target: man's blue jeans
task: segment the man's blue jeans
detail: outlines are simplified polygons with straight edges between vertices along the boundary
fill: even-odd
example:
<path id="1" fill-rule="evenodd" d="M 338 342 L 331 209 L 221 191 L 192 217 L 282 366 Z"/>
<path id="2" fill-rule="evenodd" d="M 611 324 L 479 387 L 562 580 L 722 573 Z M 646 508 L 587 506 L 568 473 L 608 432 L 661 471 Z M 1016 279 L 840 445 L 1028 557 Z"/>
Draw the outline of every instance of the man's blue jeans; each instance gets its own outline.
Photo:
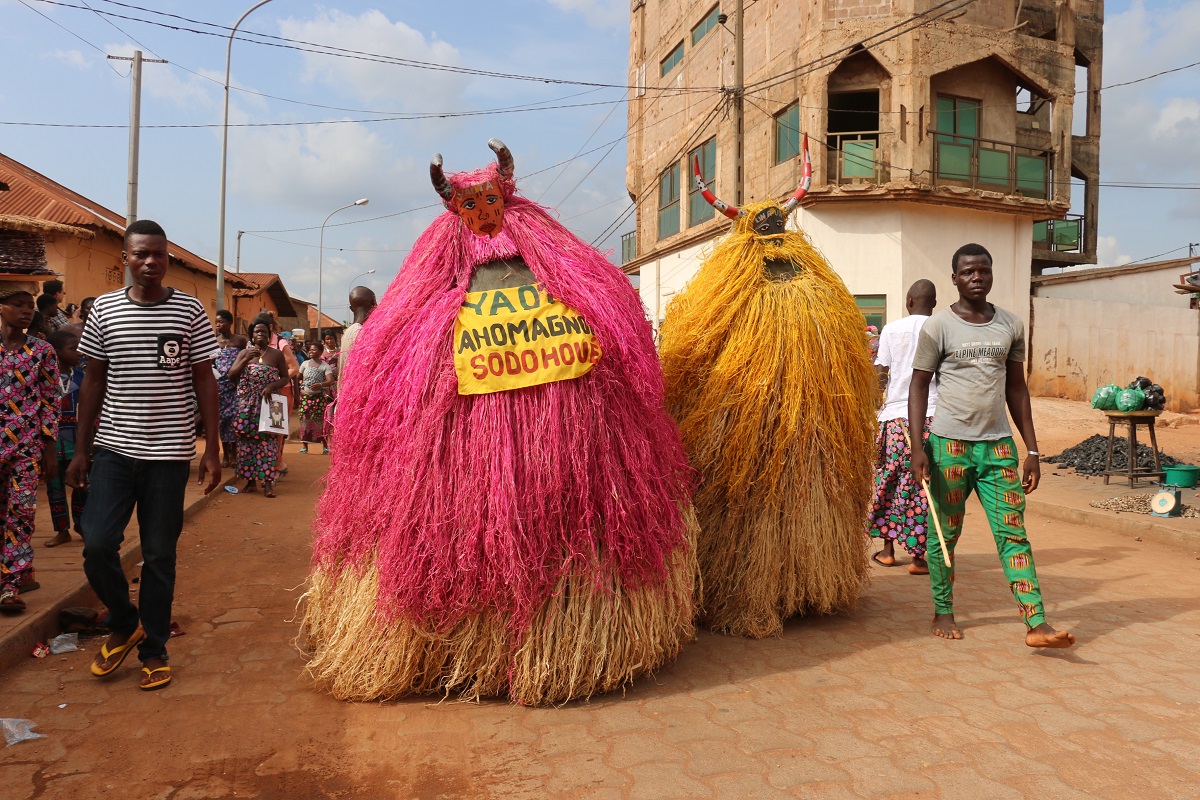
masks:
<path id="1" fill-rule="evenodd" d="M 176 546 L 182 530 L 185 491 L 190 472 L 190 461 L 141 461 L 97 446 L 90 473 L 88 502 L 84 512 L 84 568 L 90 585 L 111 613 L 111 629 L 122 635 L 132 634 L 139 625 L 139 609 L 129 599 L 129 585 L 120 561 L 120 549 L 126 527 L 136 506 L 143 557 L 139 598 L 141 625 L 146 635 L 139 647 L 139 660 L 166 659 L 176 572 Z"/>

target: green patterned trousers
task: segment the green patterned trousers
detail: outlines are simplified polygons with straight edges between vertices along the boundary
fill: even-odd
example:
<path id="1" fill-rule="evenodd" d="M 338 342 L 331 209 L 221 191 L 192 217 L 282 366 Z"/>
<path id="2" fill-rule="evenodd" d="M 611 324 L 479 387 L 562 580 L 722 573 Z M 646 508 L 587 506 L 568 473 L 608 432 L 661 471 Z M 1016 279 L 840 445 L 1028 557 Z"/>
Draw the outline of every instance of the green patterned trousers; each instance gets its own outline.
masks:
<path id="1" fill-rule="evenodd" d="M 1026 625 L 1031 629 L 1045 621 L 1043 604 L 1031 549 L 1024 526 L 1025 495 L 1021 483 L 1014 441 L 1009 437 L 994 441 L 962 441 L 930 435 L 928 445 L 932 460 L 930 490 L 952 560 L 955 547 L 961 533 L 966 500 L 973 490 L 977 493 L 990 525 L 1005 575 Z M 946 566 L 940 547 L 930 540 L 927 551 L 935 613 L 948 614 L 953 612 L 952 594 L 955 568 Z"/>

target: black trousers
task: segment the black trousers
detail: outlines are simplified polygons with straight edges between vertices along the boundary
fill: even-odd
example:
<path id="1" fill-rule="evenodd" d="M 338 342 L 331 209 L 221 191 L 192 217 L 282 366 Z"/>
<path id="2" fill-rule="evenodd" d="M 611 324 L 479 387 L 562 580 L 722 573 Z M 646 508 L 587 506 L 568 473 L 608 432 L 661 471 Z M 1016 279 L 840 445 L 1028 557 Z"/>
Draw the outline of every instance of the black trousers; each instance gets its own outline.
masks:
<path id="1" fill-rule="evenodd" d="M 111 613 L 111 628 L 119 634 L 133 634 L 140 622 L 146 636 L 139 647 L 139 660 L 166 659 L 175 582 L 177 542 L 182 530 L 185 491 L 190 472 L 190 461 L 151 461 L 132 458 L 97 446 L 90 474 L 88 502 L 84 512 L 84 568 L 90 585 Z M 129 585 L 120 561 L 120 547 L 135 506 L 137 513 L 143 557 L 138 608 L 129 599 Z"/>

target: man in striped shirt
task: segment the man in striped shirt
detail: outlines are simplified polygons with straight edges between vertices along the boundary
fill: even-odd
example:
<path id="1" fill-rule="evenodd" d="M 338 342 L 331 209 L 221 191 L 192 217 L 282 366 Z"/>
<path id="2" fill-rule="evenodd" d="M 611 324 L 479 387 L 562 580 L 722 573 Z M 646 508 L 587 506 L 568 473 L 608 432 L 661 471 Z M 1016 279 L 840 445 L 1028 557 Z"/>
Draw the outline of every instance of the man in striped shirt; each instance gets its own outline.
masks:
<path id="1" fill-rule="evenodd" d="M 213 329 L 199 300 L 162 284 L 168 264 L 168 242 L 163 228 L 150 220 L 139 220 L 127 226 L 123 261 L 132 274 L 133 286 L 98 297 L 89 313 L 78 349 L 89 358 L 78 407 L 76 453 L 68 469 L 68 483 L 91 489 L 83 520 L 85 572 L 94 591 L 110 611 L 112 633 L 90 668 L 94 676 L 106 677 L 119 667 L 135 645 L 143 666 L 140 689 L 158 689 L 172 681 L 166 653 L 174 591 L 177 541 L 182 529 L 185 488 L 196 451 L 192 398 L 197 396 L 206 432 L 206 445 L 198 473 L 206 494 L 218 486 L 221 474 L 217 391 L 212 365 L 218 349 Z M 138 607 L 130 601 L 128 583 L 121 564 L 119 548 L 136 505 L 144 561 Z"/>

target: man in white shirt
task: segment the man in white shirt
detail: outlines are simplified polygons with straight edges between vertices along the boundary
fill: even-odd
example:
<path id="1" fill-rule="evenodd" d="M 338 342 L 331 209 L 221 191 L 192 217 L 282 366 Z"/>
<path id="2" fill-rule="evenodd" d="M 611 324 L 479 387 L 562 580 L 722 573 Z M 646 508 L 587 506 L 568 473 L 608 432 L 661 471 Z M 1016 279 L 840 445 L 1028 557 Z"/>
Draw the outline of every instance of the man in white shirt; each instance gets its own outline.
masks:
<path id="1" fill-rule="evenodd" d="M 910 468 L 911 453 L 906 436 L 908 425 L 908 397 L 918 336 L 936 305 L 936 290 L 933 282 L 923 279 L 914 283 L 907 293 L 906 306 L 909 315 L 900 320 L 885 325 L 880 335 L 876 367 L 886 384 L 884 402 L 877 416 L 880 428 L 877 440 L 876 487 L 868 524 L 869 535 L 882 541 L 883 549 L 872 556 L 872 560 L 884 567 L 896 566 L 894 549 L 897 542 L 911 555 L 910 574 L 929 574 L 925 558 L 929 521 L 928 500 L 913 478 Z M 926 440 L 937 403 L 937 386 L 931 385 L 923 429 Z"/>

